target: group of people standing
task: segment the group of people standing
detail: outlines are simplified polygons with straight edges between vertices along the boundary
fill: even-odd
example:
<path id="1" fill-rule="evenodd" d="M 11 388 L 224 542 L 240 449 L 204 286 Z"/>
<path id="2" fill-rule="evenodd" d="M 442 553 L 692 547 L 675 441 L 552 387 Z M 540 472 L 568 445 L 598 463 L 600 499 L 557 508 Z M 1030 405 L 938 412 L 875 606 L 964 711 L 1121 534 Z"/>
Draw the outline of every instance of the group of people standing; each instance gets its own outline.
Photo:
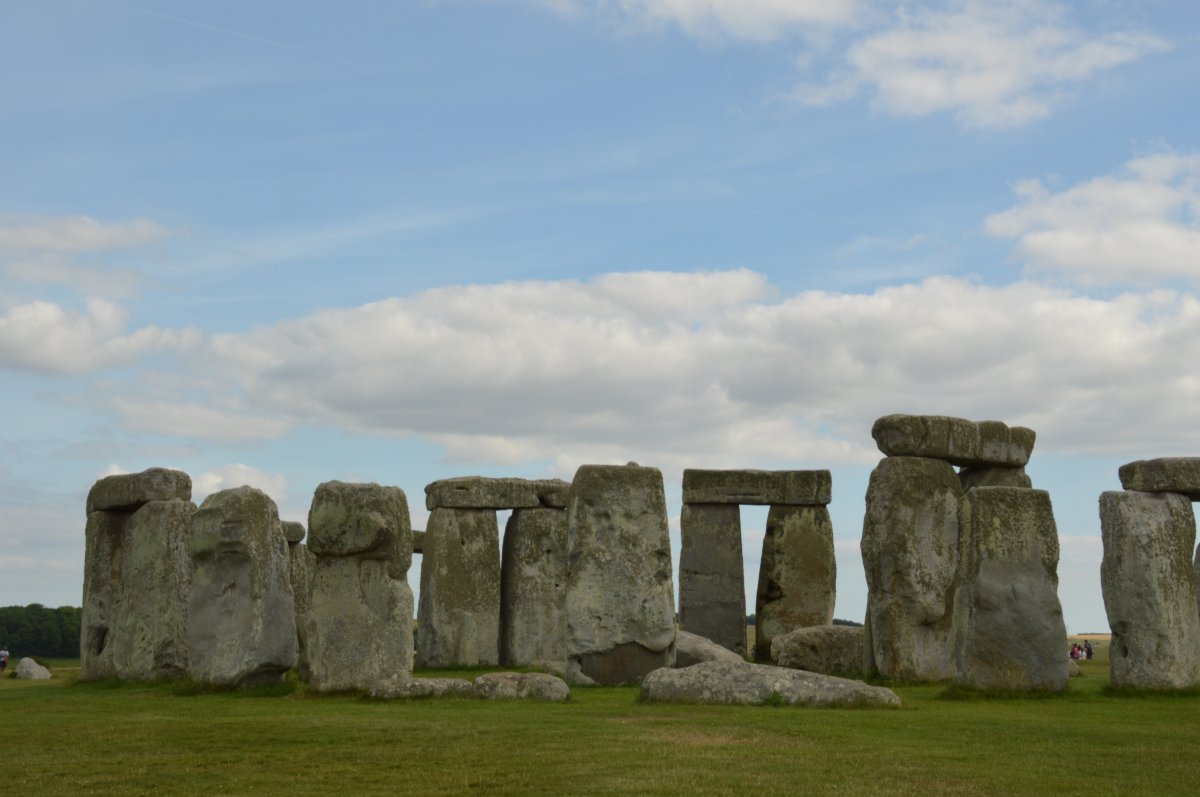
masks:
<path id="1" fill-rule="evenodd" d="M 1070 658 L 1077 661 L 1085 659 L 1089 660 L 1093 658 L 1094 650 L 1089 640 L 1085 640 L 1083 644 L 1074 643 L 1070 650 Z"/>

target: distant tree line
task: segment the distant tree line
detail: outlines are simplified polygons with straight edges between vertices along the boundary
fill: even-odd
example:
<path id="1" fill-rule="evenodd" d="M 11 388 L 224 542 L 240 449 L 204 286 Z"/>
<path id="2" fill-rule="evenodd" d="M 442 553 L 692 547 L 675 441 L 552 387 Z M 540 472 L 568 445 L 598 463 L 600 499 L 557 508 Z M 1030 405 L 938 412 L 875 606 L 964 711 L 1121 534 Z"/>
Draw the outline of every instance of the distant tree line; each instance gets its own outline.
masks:
<path id="1" fill-rule="evenodd" d="M 77 658 L 80 650 L 81 608 L 65 606 L 54 609 L 35 603 L 24 607 L 16 606 L 0 607 L 0 646 L 7 648 L 14 659 L 24 656 L 36 656 L 62 658 Z"/>

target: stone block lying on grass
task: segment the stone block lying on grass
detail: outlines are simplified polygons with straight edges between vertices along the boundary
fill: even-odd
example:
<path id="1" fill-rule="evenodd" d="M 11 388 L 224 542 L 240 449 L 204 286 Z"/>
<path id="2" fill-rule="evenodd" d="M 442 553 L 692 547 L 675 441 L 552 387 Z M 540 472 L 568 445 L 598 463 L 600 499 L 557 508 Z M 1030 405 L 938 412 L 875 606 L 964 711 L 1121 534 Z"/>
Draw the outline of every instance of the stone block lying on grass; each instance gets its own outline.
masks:
<path id="1" fill-rule="evenodd" d="M 659 669 L 646 676 L 642 683 L 641 696 L 644 701 L 736 705 L 760 705 L 780 703 L 791 705 L 830 707 L 895 707 L 901 704 L 900 698 L 892 690 L 868 685 L 859 681 L 759 664 L 714 661 L 701 663 L 682 669 Z"/>
<path id="2" fill-rule="evenodd" d="M 18 662 L 15 673 L 17 679 L 38 680 L 47 680 L 52 677 L 51 672 L 45 667 L 39 664 L 32 658 L 24 657 Z"/>
<path id="3" fill-rule="evenodd" d="M 864 655 L 864 627 L 834 625 L 823 625 L 797 629 L 775 638 L 771 648 L 772 658 L 779 666 L 823 674 L 858 675 L 862 673 Z"/>
<path id="4" fill-rule="evenodd" d="M 531 698 L 549 702 L 563 702 L 569 698 L 569 688 L 563 680 L 555 676 L 543 673 L 528 673 L 500 672 L 481 675 L 473 681 L 459 678 L 395 678 L 373 684 L 369 691 L 370 696 L 380 699 L 459 697 L 473 697 L 490 700 Z"/>
<path id="5" fill-rule="evenodd" d="M 676 637 L 676 653 L 675 668 L 681 668 L 708 661 L 744 662 L 743 658 L 736 653 L 704 637 L 685 631 L 678 631 Z"/>

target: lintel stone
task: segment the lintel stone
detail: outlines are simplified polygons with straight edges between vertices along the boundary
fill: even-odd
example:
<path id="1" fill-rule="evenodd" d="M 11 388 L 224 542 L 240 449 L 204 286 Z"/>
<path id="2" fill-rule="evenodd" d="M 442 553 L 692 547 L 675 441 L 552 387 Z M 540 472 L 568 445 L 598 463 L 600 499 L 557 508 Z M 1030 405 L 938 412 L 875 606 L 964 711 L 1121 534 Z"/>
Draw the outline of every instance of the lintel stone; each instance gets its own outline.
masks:
<path id="1" fill-rule="evenodd" d="M 190 475 L 181 471 L 162 468 L 153 468 L 134 474 L 124 474 L 105 477 L 97 481 L 90 490 L 86 503 L 87 515 L 99 510 L 133 512 L 148 502 L 176 500 L 190 501 L 192 485 Z"/>
<path id="2" fill-rule="evenodd" d="M 570 483 L 558 479 L 534 480 L 515 478 L 493 478 L 478 476 L 468 476 L 435 481 L 426 486 L 426 506 L 429 511 L 439 508 L 466 509 L 490 509 L 497 510 L 543 507 L 566 508 Z"/>
<path id="3" fill-rule="evenodd" d="M 1123 489 L 1144 492 L 1165 492 L 1176 493 L 1187 496 L 1192 501 L 1200 501 L 1200 457 L 1175 457 L 1134 461 L 1121 466 L 1118 471 Z"/>
<path id="4" fill-rule="evenodd" d="M 940 459 L 958 466 L 1000 466 L 1021 467 L 1027 464 L 1034 446 L 1036 434 L 1033 430 L 1023 427 L 1010 427 L 999 421 L 972 421 L 955 417 L 893 414 L 877 419 L 873 426 L 872 435 L 881 451 L 887 456 L 913 456 Z"/>
<path id="5" fill-rule="evenodd" d="M 831 475 L 829 470 L 798 470 L 778 471 L 756 470 L 720 470 L 686 469 L 683 475 L 683 502 L 689 504 L 799 505 L 828 505 L 831 501 Z"/>

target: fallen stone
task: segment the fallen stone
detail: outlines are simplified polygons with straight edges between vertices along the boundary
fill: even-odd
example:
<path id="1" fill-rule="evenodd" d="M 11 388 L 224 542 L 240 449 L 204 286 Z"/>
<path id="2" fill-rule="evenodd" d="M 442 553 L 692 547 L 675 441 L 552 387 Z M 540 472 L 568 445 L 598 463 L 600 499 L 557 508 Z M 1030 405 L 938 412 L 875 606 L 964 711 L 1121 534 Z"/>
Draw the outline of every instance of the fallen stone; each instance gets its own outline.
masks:
<path id="1" fill-rule="evenodd" d="M 20 659 L 15 669 L 15 675 L 17 679 L 34 680 L 49 680 L 52 676 L 50 670 L 36 662 L 34 659 L 27 657 Z"/>
<path id="2" fill-rule="evenodd" d="M 565 662 L 558 660 L 536 660 L 531 662 L 527 666 L 531 671 L 547 673 L 565 679 Z"/>
<path id="3" fill-rule="evenodd" d="M 1164 492 L 1181 494 L 1193 501 L 1200 500 L 1200 457 L 1177 457 L 1134 461 L 1121 466 L 1119 470 L 1119 477 L 1123 488 L 1127 490 L 1158 493 Z"/>
<path id="4" fill-rule="evenodd" d="M 290 544 L 300 543 L 305 539 L 306 531 L 304 524 L 292 521 L 281 521 L 281 525 L 285 539 Z"/>
<path id="5" fill-rule="evenodd" d="M 681 629 L 712 641 L 734 653 L 740 659 L 746 652 L 746 611 L 740 517 L 740 507 L 735 504 L 685 504 L 682 508 L 680 523 L 682 543 L 679 570 L 679 605 Z"/>
<path id="6" fill-rule="evenodd" d="M 1111 680 L 1115 686 L 1157 689 L 1187 688 L 1200 682 L 1200 615 L 1197 611 L 1192 555 L 1196 537 L 1196 522 L 1190 501 L 1181 494 L 1115 491 L 1101 493 L 1100 514 L 1104 555 L 1101 566 L 1101 586 L 1112 636 L 1109 649 Z"/>
<path id="7" fill-rule="evenodd" d="M 662 474 L 658 469 L 629 466 L 583 465 L 577 471 L 571 489 L 568 511 L 569 568 L 566 593 L 567 653 L 583 675 L 604 685 L 630 683 L 659 667 L 670 667 L 674 657 L 675 619 L 671 555 Z"/>
<path id="8" fill-rule="evenodd" d="M 966 491 L 974 487 L 989 487 L 996 486 L 1032 488 L 1032 481 L 1025 471 L 1024 467 L 975 467 L 963 468 L 958 475 L 962 489 Z"/>
<path id="9" fill-rule="evenodd" d="M 417 678 L 396 677 L 373 684 L 367 691 L 370 696 L 379 699 L 464 697 L 475 697 L 475 686 L 471 681 L 457 678 Z"/>
<path id="10" fill-rule="evenodd" d="M 495 510 L 543 507 L 565 508 L 569 483 L 559 480 L 531 480 L 516 478 L 492 478 L 476 476 L 438 480 L 426 486 L 426 508 L 431 511 L 438 508 L 465 509 L 488 509 Z"/>
<path id="11" fill-rule="evenodd" d="M 1080 677 L 1082 673 L 1076 660 L 1068 658 L 1067 660 L 1068 664 L 1068 678 Z"/>
<path id="12" fill-rule="evenodd" d="M 733 705 L 753 705 L 776 704 L 828 707 L 895 707 L 901 704 L 900 698 L 890 689 L 867 685 L 862 682 L 797 670 L 745 662 L 713 662 L 705 662 L 681 669 L 659 669 L 644 677 L 641 688 L 641 697 L 644 701 Z"/>
<path id="13" fill-rule="evenodd" d="M 941 460 L 913 457 L 890 457 L 882 459 L 871 475 L 867 492 L 863 531 L 860 546 L 868 589 L 868 604 L 864 648 L 869 670 L 890 679 L 908 682 L 937 682 L 954 676 L 952 625 L 953 592 L 959 554 L 958 506 L 963 490 L 952 466 Z"/>
<path id="14" fill-rule="evenodd" d="M 772 641 L 772 658 L 779 666 L 831 675 L 860 676 L 863 672 L 864 627 L 836 625 L 824 625 L 797 629 L 777 637 Z"/>
<path id="15" fill-rule="evenodd" d="M 975 422 L 960 418 L 895 414 L 880 418 L 873 424 L 872 435 L 881 451 L 888 456 L 908 456 L 940 459 L 959 466 L 1023 466 L 1027 464 L 1034 446 L 1036 434 L 1033 430 L 1022 427 L 1009 427 L 1000 421 L 987 421 Z"/>
<path id="16" fill-rule="evenodd" d="M 755 658 L 760 661 L 770 660 L 771 641 L 777 636 L 800 627 L 829 624 L 832 620 L 836 596 L 836 562 L 834 553 L 832 524 L 828 510 L 823 506 L 772 506 L 769 511 L 763 545 L 756 602 L 756 627 Z"/>
<path id="17" fill-rule="evenodd" d="M 828 505 L 831 501 L 831 473 L 827 470 L 790 471 L 685 469 L 683 475 L 683 500 L 685 504 L 784 505 Z"/>
<path id="18" fill-rule="evenodd" d="M 554 702 L 562 702 L 567 700 L 570 694 L 569 687 L 561 678 L 546 673 L 490 673 L 478 676 L 474 682 L 474 693 L 479 697 L 490 700 L 503 699 L 520 699 L 531 698 L 539 701 Z"/>
<path id="19" fill-rule="evenodd" d="M 162 468 L 151 468 L 140 473 L 109 476 L 98 480 L 89 491 L 86 504 L 87 515 L 98 510 L 132 512 L 148 502 L 177 500 L 190 502 L 192 483 L 189 475 L 181 471 Z"/>
<path id="20" fill-rule="evenodd" d="M 508 521 L 504 537 L 500 585 L 500 663 L 509 666 L 520 666 L 536 660 L 563 660 L 566 656 L 566 629 L 565 604 L 567 569 L 567 518 L 564 510 L 539 507 L 515 510 Z"/>
<path id="21" fill-rule="evenodd" d="M 674 667 L 679 668 L 686 667 L 706 661 L 723 661 L 740 662 L 745 660 L 742 656 L 711 640 L 687 631 L 679 630 L 676 635 L 676 656 Z"/>
<path id="22" fill-rule="evenodd" d="M 1067 688 L 1068 673 L 1063 648 L 1066 632 L 1057 591 L 1058 537 L 1049 494 L 1042 490 L 1006 487 L 978 487 L 967 492 L 959 502 L 961 560 L 956 585 L 954 619 L 956 683 L 975 689 L 1061 691 Z"/>

